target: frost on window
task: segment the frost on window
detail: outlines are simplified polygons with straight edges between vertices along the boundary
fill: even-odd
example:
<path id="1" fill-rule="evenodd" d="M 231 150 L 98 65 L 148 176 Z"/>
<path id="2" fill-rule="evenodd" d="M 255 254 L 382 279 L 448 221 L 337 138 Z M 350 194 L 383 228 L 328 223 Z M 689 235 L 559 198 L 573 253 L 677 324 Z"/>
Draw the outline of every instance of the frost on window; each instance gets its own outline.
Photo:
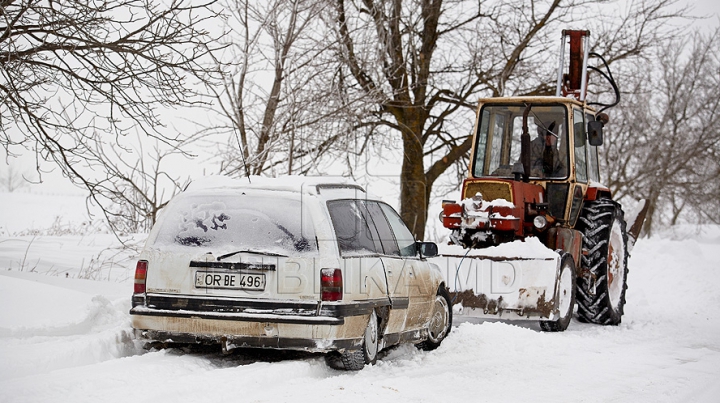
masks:
<path id="1" fill-rule="evenodd" d="M 298 200 L 282 198 L 244 195 L 195 195 L 184 197 L 169 205 L 154 244 L 158 246 L 173 248 L 200 247 L 216 254 L 238 251 L 263 252 L 285 255 L 317 251 L 317 244 L 311 221 Z"/>
<path id="2" fill-rule="evenodd" d="M 228 221 L 232 218 L 224 212 L 227 211 L 227 206 L 222 203 L 214 202 L 216 203 L 193 205 L 189 210 L 180 212 L 182 217 L 179 225 L 180 227 L 175 236 L 174 242 L 187 246 L 200 246 L 223 236 L 222 231 L 226 231 L 228 227 Z"/>

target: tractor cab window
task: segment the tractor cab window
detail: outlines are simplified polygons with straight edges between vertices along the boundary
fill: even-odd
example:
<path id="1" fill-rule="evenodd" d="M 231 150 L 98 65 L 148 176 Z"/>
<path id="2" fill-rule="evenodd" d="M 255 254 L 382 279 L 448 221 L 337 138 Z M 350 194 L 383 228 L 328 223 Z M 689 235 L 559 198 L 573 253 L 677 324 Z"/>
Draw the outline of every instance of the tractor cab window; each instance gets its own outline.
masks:
<path id="1" fill-rule="evenodd" d="M 588 167 L 588 179 L 591 181 L 600 182 L 599 168 L 597 147 L 593 146 L 588 143 L 587 145 L 588 155 L 587 163 Z M 586 122 L 594 121 L 595 117 L 590 114 L 586 114 Z"/>
<path id="2" fill-rule="evenodd" d="M 520 160 L 524 105 L 484 105 L 480 114 L 473 172 L 474 177 L 491 176 L 510 178 L 514 176 L 512 172 L 513 164 Z M 530 138 L 530 179 L 562 179 L 568 176 L 567 116 L 565 107 L 561 105 L 537 105 L 530 108 L 527 121 Z"/>
<path id="3" fill-rule="evenodd" d="M 574 151 L 576 175 L 576 179 L 578 182 L 587 183 L 588 178 L 588 174 L 586 142 L 586 137 L 584 114 L 578 109 L 573 109 L 574 127 Z"/>

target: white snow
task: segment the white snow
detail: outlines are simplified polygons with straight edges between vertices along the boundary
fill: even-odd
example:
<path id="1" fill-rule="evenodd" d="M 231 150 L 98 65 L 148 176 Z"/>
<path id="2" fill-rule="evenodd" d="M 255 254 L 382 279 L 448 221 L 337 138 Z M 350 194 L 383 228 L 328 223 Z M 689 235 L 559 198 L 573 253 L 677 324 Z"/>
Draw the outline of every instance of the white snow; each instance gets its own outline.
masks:
<path id="1" fill-rule="evenodd" d="M 500 257 L 515 258 L 520 257 L 538 259 L 553 259 L 559 256 L 555 252 L 549 249 L 544 245 L 535 237 L 527 237 L 524 241 L 518 240 L 492 247 L 480 249 L 466 249 L 459 245 L 438 245 L 440 255 L 457 257 L 470 256 Z"/>
<path id="2" fill-rule="evenodd" d="M 99 219 L 97 210 L 91 207 L 92 218 L 86 208 L 86 201 L 84 197 L 61 194 L 39 194 L 16 192 L 10 193 L 0 192 L 0 236 L 16 234 L 20 232 L 30 234 L 39 230 L 49 230 L 57 234 L 77 233 L 81 231 L 86 231 L 90 228 L 97 229 L 105 227 Z"/>
<path id="3" fill-rule="evenodd" d="M 504 199 L 496 199 L 491 201 L 485 202 L 483 204 L 483 208 L 488 207 L 501 207 L 514 208 L 515 204 L 511 202 Z"/>
<path id="4" fill-rule="evenodd" d="M 112 241 L 104 235 L 68 236 L 0 236 L 0 402 L 272 402 L 313 402 L 330 400 L 340 402 L 520 402 L 716 402 L 720 400 L 720 307 L 718 251 L 720 247 L 720 227 L 704 227 L 700 234 L 691 228 L 676 228 L 655 238 L 638 240 L 630 260 L 626 312 L 621 326 L 607 327 L 573 322 L 565 333 L 541 333 L 536 324 L 521 325 L 498 322 L 458 323 L 437 351 L 425 352 L 406 345 L 389 351 L 372 367 L 349 373 L 329 369 L 319 355 L 300 356 L 274 362 L 244 353 L 223 356 L 219 353 L 188 353 L 178 350 L 144 351 L 132 336 L 129 317 L 134 262 L 129 255 L 112 265 L 99 264 L 95 280 L 83 279 L 79 266 L 104 250 Z M 537 239 L 483 251 L 506 256 L 520 249 L 540 252 Z M 0 223 L 9 218 L 0 210 Z M 39 225 L 46 229 L 52 222 Z"/>
<path id="5" fill-rule="evenodd" d="M 20 306 L 24 309 L 3 309 L 0 313 L 0 321 L 4 330 L 13 333 L 26 328 L 49 326 L 57 327 L 75 323 L 84 319 L 87 296 L 77 291 L 69 290 L 27 280 L 9 277 L 3 279 L 0 283 L 0 306 L 7 307 Z"/>

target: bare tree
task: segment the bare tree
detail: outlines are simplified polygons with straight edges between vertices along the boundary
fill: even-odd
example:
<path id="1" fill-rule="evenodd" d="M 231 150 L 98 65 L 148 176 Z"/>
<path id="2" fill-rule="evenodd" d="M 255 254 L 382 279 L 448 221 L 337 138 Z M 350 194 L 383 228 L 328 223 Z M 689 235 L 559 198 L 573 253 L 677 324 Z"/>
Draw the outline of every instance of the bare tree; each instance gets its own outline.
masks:
<path id="1" fill-rule="evenodd" d="M 91 166 L 95 174 L 88 178 L 88 183 L 92 183 L 91 194 L 88 198 L 89 203 L 99 205 L 111 229 L 117 234 L 147 232 L 155 222 L 159 211 L 168 203 L 173 196 L 187 187 L 190 182 L 189 178 L 182 179 L 179 175 L 171 175 L 167 169 L 168 161 L 174 157 L 185 159 L 185 154 L 179 149 L 186 144 L 178 144 L 174 147 L 168 147 L 156 140 L 151 150 L 147 150 L 143 141 L 138 141 L 136 146 L 131 148 L 121 148 L 114 144 L 98 142 L 93 150 L 93 159 L 103 163 Z"/>
<path id="2" fill-rule="evenodd" d="M 337 83 L 337 68 L 328 39 L 327 25 L 323 23 L 328 8 L 325 3 L 312 0 L 227 0 L 223 5 L 230 13 L 226 22 L 228 34 L 222 39 L 227 51 L 218 57 L 218 68 L 224 75 L 224 86 L 215 88 L 216 110 L 220 116 L 206 132 L 230 134 L 228 143 L 222 145 L 222 172 L 232 175 L 320 172 L 321 156 L 344 149 L 342 145 L 353 132 L 347 129 L 349 121 L 338 117 L 353 102 L 340 95 Z"/>
<path id="3" fill-rule="evenodd" d="M 635 76 L 627 76 L 626 100 L 609 126 L 609 135 L 602 165 L 610 186 L 620 198 L 629 196 L 647 198 L 650 204 L 644 230 L 650 235 L 659 223 L 676 224 L 682 213 L 699 221 L 720 223 L 720 133 L 717 128 L 720 124 L 720 59 L 716 50 L 720 47 L 720 28 L 710 35 L 694 34 L 680 36 L 663 44 L 649 63 L 635 66 Z"/>
<path id="4" fill-rule="evenodd" d="M 28 185 L 28 181 L 25 178 L 25 172 L 17 169 L 14 165 L 9 163 L 6 165 L 7 169 L 3 174 L 0 174 L 0 183 L 7 192 L 14 192 L 14 191 L 25 187 Z"/>
<path id="5" fill-rule="evenodd" d="M 476 99 L 480 96 L 552 95 L 557 45 L 555 41 L 564 24 L 596 24 L 601 38 L 600 47 L 610 52 L 610 62 L 641 54 L 652 42 L 644 36 L 653 35 L 673 12 L 668 11 L 674 0 L 650 0 L 635 2 L 627 11 L 626 25 L 619 27 L 599 23 L 608 21 L 592 12 L 609 1 L 567 1 L 553 0 L 472 2 L 457 0 L 360 0 L 356 1 L 336 0 L 336 36 L 349 90 L 364 93 L 366 101 L 376 106 L 374 113 L 364 117 L 368 125 L 383 126 L 393 132 L 401 134 L 403 151 L 400 199 L 401 214 L 419 240 L 423 238 L 432 186 L 448 168 L 467 158 L 471 145 L 471 131 Z"/>
<path id="6" fill-rule="evenodd" d="M 0 1 L 0 144 L 7 150 L 19 146 L 36 153 L 39 168 L 41 160 L 54 162 L 69 179 L 92 192 L 100 187 L 88 178 L 84 167 L 103 163 L 93 148 L 97 140 L 119 143 L 121 138 L 136 131 L 170 144 L 178 140 L 178 136 L 165 134 L 158 110 L 169 107 L 194 105 L 198 101 L 193 85 L 195 81 L 209 79 L 209 71 L 200 63 L 213 49 L 208 45 L 213 39 L 203 27 L 217 15 L 208 9 L 213 0 L 204 3 L 175 0 L 166 3 L 149 0 L 110 0 L 98 1 L 76 0 Z"/>

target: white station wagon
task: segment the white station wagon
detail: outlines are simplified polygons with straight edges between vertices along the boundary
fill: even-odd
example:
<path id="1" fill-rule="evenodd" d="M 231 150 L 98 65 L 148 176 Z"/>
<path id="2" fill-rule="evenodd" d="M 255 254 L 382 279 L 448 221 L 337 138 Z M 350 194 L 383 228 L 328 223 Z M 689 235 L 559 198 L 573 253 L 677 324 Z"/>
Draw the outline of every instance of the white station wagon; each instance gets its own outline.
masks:
<path id="1" fill-rule="evenodd" d="M 164 210 L 153 228 L 137 263 L 131 313 L 133 326 L 140 337 L 161 345 L 220 344 L 225 352 L 240 347 L 300 350 L 325 353 L 328 364 L 334 368 L 356 370 L 375 362 L 379 350 L 408 341 L 426 349 L 435 349 L 451 330 L 452 312 L 447 289 L 439 269 L 424 258 L 437 255 L 437 245 L 426 242 L 417 242 L 394 209 L 381 201 L 369 197 L 360 186 L 341 178 L 315 177 L 288 177 L 276 179 L 253 177 L 251 181 L 216 178 L 199 185 L 194 184 L 173 199 Z"/>

